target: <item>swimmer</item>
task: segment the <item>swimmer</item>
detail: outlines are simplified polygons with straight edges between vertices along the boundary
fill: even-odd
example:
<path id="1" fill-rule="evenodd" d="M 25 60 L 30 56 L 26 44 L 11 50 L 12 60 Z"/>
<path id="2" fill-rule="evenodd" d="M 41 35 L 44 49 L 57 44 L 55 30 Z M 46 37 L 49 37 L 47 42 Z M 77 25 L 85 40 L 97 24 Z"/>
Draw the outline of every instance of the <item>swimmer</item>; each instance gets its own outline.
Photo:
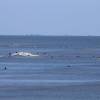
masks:
<path id="1" fill-rule="evenodd" d="M 8 69 L 6 68 L 5 66 L 4 70 Z"/>

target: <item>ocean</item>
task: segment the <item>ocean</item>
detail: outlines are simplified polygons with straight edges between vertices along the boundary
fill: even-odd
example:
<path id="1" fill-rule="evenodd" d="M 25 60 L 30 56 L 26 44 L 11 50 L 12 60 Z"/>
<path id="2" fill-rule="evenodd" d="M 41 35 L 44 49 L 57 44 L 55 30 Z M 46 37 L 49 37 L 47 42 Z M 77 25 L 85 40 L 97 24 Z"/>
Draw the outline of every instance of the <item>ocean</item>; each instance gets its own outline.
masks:
<path id="1" fill-rule="evenodd" d="M 0 100 L 100 100 L 100 37 L 98 36 L 0 36 Z M 40 55 L 36 57 L 14 56 L 9 56 L 9 53 L 14 53 L 16 52 L 31 52 L 29 53 Z"/>

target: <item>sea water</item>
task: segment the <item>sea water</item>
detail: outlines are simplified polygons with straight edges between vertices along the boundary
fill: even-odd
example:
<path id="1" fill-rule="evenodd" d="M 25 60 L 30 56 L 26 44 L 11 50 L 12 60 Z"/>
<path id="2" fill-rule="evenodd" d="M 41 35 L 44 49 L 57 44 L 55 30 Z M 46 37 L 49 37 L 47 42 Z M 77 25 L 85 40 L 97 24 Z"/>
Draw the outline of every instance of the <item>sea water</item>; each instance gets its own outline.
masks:
<path id="1" fill-rule="evenodd" d="M 100 100 L 100 89 L 99 91 L 100 85 L 100 37 L 95 37 L 89 36 L 85 37 L 78 36 L 74 37 L 70 36 L 0 36 L 0 100 Z M 36 57 L 22 57 L 18 56 L 12 57 L 9 56 L 9 53 L 14 53 L 16 52 L 30 52 L 34 54 L 38 54 L 40 56 Z"/>

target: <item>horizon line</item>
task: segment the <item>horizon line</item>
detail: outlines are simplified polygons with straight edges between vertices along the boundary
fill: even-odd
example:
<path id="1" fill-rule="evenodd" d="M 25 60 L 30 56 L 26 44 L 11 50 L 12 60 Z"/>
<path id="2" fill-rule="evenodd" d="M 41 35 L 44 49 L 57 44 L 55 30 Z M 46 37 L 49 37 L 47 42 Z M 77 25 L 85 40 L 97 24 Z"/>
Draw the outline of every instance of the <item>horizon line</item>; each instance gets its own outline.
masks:
<path id="1" fill-rule="evenodd" d="M 92 36 L 90 37 L 95 36 L 93 37 L 97 36 L 100 36 L 100 35 L 51 35 L 41 34 L 43 35 L 37 34 L 15 34 L 17 35 L 13 34 L 1 34 L 0 36 L 59 36 L 57 37 L 62 36 Z"/>

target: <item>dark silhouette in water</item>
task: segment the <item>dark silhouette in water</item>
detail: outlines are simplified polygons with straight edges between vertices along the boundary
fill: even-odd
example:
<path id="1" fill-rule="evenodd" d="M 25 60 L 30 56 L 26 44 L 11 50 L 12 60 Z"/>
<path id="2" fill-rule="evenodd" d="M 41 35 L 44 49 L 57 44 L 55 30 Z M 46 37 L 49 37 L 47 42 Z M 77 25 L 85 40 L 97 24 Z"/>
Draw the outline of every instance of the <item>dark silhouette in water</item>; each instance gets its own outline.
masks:
<path id="1" fill-rule="evenodd" d="M 76 58 L 80 58 L 80 56 L 76 56 Z"/>
<path id="2" fill-rule="evenodd" d="M 67 65 L 67 67 L 71 67 L 71 65 Z"/>
<path id="3" fill-rule="evenodd" d="M 4 69 L 5 70 L 7 70 L 6 66 Z"/>
<path id="4" fill-rule="evenodd" d="M 46 55 L 47 53 L 48 52 L 43 52 L 43 55 Z"/>
<path id="5" fill-rule="evenodd" d="M 10 53 L 9 51 L 8 56 L 11 57 L 11 52 Z"/>
<path id="6" fill-rule="evenodd" d="M 55 57 L 53 56 L 49 57 L 52 59 Z"/>
<path id="7" fill-rule="evenodd" d="M 2 67 L 1 70 L 7 70 L 7 69 L 6 65 L 5 67 Z"/>
<path id="8" fill-rule="evenodd" d="M 95 56 L 91 56 L 94 58 L 95 58 Z"/>

